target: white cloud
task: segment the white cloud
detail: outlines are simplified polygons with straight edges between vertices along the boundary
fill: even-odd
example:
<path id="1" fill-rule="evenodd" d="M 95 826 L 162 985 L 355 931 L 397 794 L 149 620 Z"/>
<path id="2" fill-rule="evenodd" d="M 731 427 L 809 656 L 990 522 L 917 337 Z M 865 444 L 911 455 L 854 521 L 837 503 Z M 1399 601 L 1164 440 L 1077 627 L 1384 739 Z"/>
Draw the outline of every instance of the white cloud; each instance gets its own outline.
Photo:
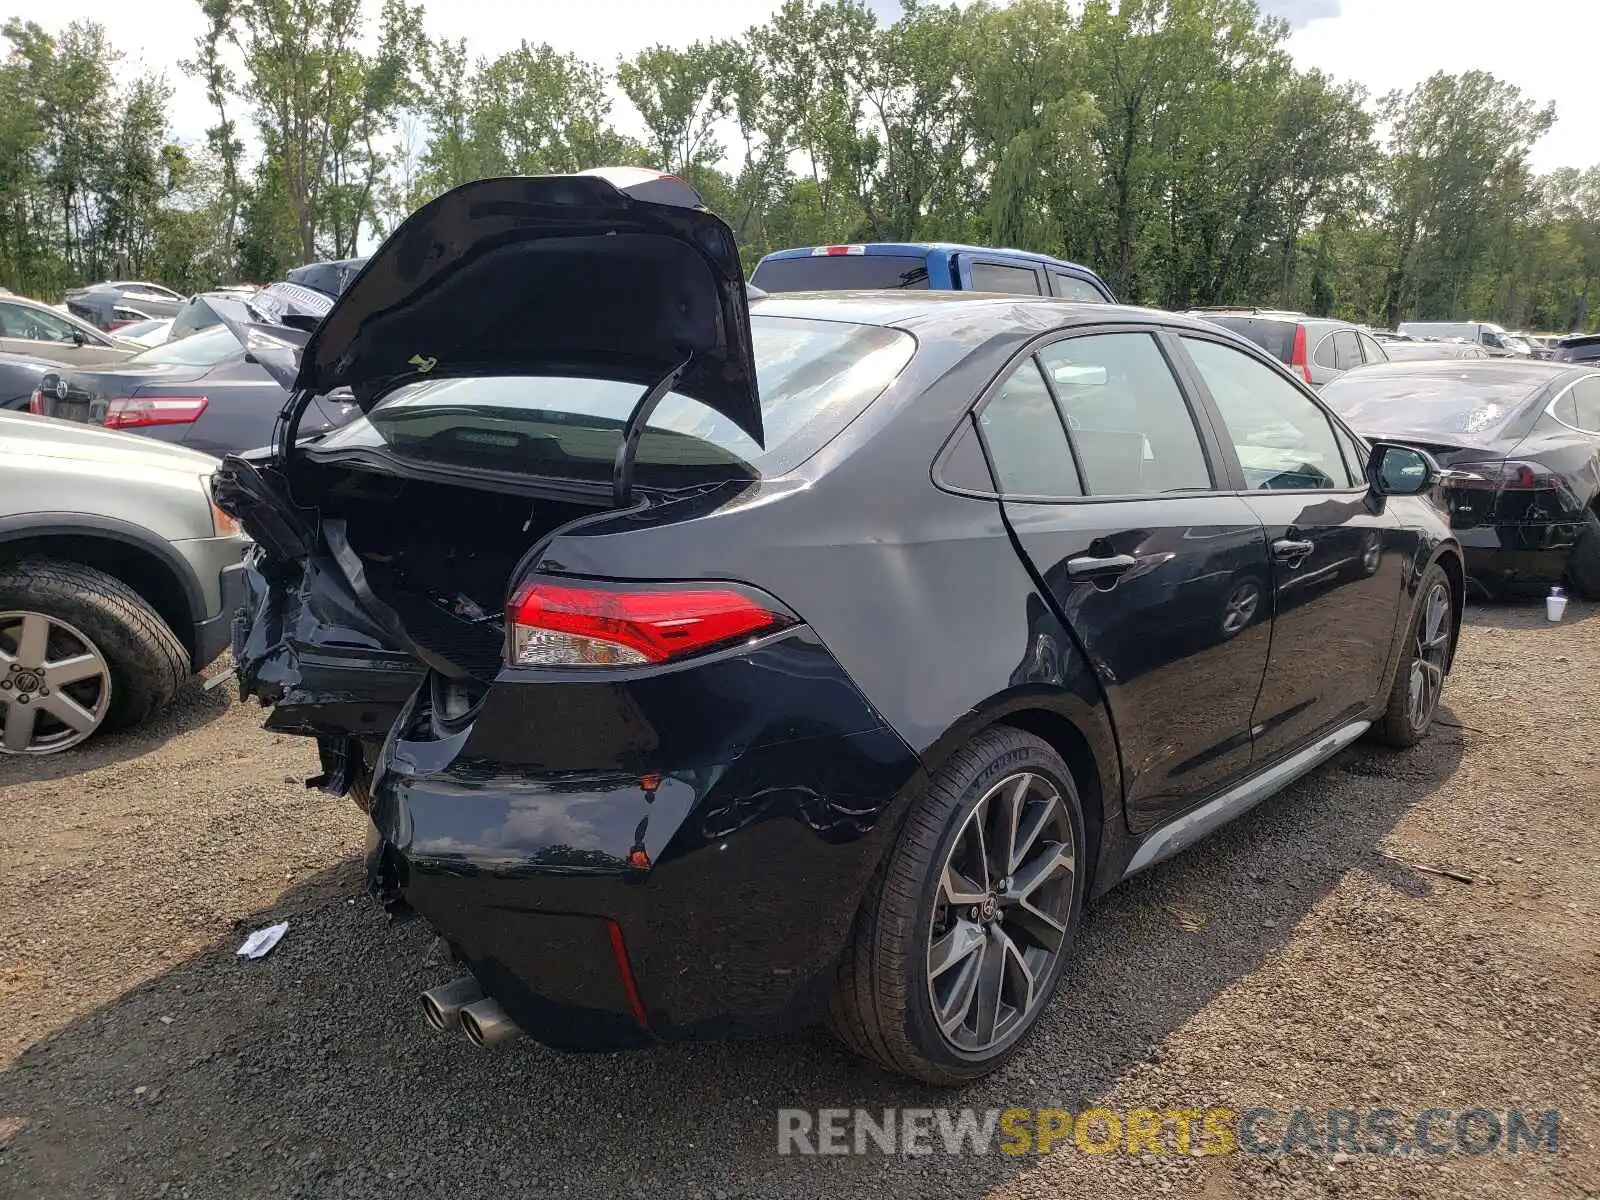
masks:
<path id="1" fill-rule="evenodd" d="M 1298 29 L 1316 20 L 1338 17 L 1341 11 L 1341 0 L 1259 0 L 1258 6 L 1264 12 L 1287 20 L 1292 28 Z"/>

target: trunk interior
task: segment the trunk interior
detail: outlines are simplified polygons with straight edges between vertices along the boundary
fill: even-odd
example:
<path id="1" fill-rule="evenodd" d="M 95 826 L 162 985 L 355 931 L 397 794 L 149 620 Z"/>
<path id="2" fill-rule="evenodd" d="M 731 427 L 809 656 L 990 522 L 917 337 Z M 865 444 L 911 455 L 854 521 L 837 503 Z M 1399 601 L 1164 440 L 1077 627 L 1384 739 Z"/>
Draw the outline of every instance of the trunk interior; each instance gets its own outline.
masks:
<path id="1" fill-rule="evenodd" d="M 512 573 L 523 555 L 544 535 L 575 518 L 595 510 L 595 506 L 529 498 L 473 488 L 406 479 L 365 469 L 297 463 L 292 487 L 298 503 L 320 510 L 325 541 L 338 558 L 341 554 L 338 521 L 371 595 L 388 608 L 406 635 L 438 670 L 449 666 L 479 681 L 491 681 L 503 663 L 505 640 L 504 611 Z"/>

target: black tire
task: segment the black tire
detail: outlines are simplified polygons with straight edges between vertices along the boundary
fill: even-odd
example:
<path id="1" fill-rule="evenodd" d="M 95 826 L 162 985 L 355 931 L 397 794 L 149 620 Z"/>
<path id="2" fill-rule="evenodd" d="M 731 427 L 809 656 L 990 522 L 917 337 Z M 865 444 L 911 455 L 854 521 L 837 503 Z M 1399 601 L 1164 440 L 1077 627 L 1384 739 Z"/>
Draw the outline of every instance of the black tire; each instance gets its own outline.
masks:
<path id="1" fill-rule="evenodd" d="M 829 1021 L 836 1035 L 853 1051 L 889 1071 L 935 1085 L 957 1085 L 983 1077 L 998 1068 L 1026 1040 L 1049 1002 L 1070 952 L 1082 908 L 1086 852 L 1081 804 L 1070 770 L 1049 744 L 1023 731 L 996 726 L 980 734 L 937 773 L 907 819 L 896 844 L 870 888 L 839 970 Z M 1074 858 L 1071 882 L 1061 890 L 1066 899 L 1063 942 L 1047 972 L 1035 981 L 1035 1001 L 1003 1043 L 976 1054 L 956 1047 L 938 1028 L 929 986 L 928 943 L 933 932 L 945 863 L 978 803 L 1000 783 L 1023 772 L 1040 778 L 1055 788 L 1070 825 Z"/>
<path id="2" fill-rule="evenodd" d="M 26 559 L 0 567 L 0 610 L 31 610 L 69 622 L 91 640 L 105 660 L 111 677 L 111 697 L 100 731 L 130 726 L 169 704 L 189 675 L 189 655 L 173 632 L 149 604 L 129 586 L 105 572 L 71 562 L 46 559 Z"/>
<path id="3" fill-rule="evenodd" d="M 1567 568 L 1567 576 L 1576 593 L 1585 600 L 1600 600 L 1600 515 L 1591 509 L 1584 513 L 1584 527 L 1569 557 Z"/>
<path id="4" fill-rule="evenodd" d="M 1418 599 L 1408 624 L 1385 710 L 1370 732 L 1374 740 L 1393 747 L 1404 748 L 1415 745 L 1427 735 L 1437 709 L 1438 697 L 1436 692 L 1420 724 L 1414 718 L 1411 705 L 1413 666 L 1419 655 L 1419 639 L 1427 614 L 1429 598 L 1441 586 L 1450 602 L 1452 613 L 1456 600 L 1452 584 L 1443 568 L 1435 563 L 1429 570 L 1417 592 Z M 1455 635 L 1453 617 L 1447 614 L 1443 662 L 1449 664 L 1453 652 Z M 1442 689 L 1442 674 L 1438 685 Z"/>

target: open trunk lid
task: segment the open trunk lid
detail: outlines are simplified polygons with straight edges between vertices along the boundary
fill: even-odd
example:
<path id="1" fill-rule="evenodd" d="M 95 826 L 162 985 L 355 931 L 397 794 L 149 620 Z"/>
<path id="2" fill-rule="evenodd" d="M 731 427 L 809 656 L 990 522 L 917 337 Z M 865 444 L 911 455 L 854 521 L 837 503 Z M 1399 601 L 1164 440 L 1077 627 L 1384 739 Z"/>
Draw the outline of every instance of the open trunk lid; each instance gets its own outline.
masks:
<path id="1" fill-rule="evenodd" d="M 744 281 L 732 232 L 717 216 L 697 208 L 642 199 L 648 184 L 624 182 L 623 190 L 601 175 L 492 178 L 458 187 L 417 210 L 384 242 L 320 322 L 301 353 L 292 385 L 304 406 L 312 396 L 348 387 L 364 412 L 406 383 L 427 379 L 494 376 L 562 376 L 603 379 L 653 388 L 670 378 L 672 388 L 723 415 L 760 444 L 764 439 Z"/>

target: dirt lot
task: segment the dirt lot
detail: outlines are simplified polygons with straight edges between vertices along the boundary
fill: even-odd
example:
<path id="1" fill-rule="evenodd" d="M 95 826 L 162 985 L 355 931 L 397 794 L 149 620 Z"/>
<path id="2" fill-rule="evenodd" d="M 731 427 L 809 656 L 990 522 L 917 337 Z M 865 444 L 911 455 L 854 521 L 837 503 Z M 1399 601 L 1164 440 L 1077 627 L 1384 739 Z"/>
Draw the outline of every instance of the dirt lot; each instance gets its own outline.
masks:
<path id="1" fill-rule="evenodd" d="M 302 788 L 315 760 L 306 743 L 260 731 L 260 712 L 195 688 L 163 723 L 59 760 L 0 762 L 0 1196 L 125 1197 L 582 1195 L 825 1198 L 845 1196 L 1600 1196 L 1600 607 L 1586 606 L 1549 628 L 1538 609 L 1474 609 L 1437 732 L 1418 750 L 1397 755 L 1361 745 L 1202 845 L 1115 892 L 1089 912 L 1080 946 L 1041 1032 L 1001 1075 L 952 1099 L 897 1083 L 852 1062 L 821 1033 L 777 1041 L 673 1048 L 629 1056 L 562 1056 L 524 1042 L 489 1053 L 423 1027 L 416 992 L 449 976 L 419 921 L 392 928 L 360 894 L 361 819 L 353 806 Z M 1085 1155 L 1071 1146 L 1051 1156 L 780 1158 L 775 1151 L 778 1107 L 1227 1107 L 1560 1109 L 1559 1153 L 1386 1157 Z M 293 927 L 270 959 L 248 964 L 233 955 L 245 931 L 283 918 Z"/>

